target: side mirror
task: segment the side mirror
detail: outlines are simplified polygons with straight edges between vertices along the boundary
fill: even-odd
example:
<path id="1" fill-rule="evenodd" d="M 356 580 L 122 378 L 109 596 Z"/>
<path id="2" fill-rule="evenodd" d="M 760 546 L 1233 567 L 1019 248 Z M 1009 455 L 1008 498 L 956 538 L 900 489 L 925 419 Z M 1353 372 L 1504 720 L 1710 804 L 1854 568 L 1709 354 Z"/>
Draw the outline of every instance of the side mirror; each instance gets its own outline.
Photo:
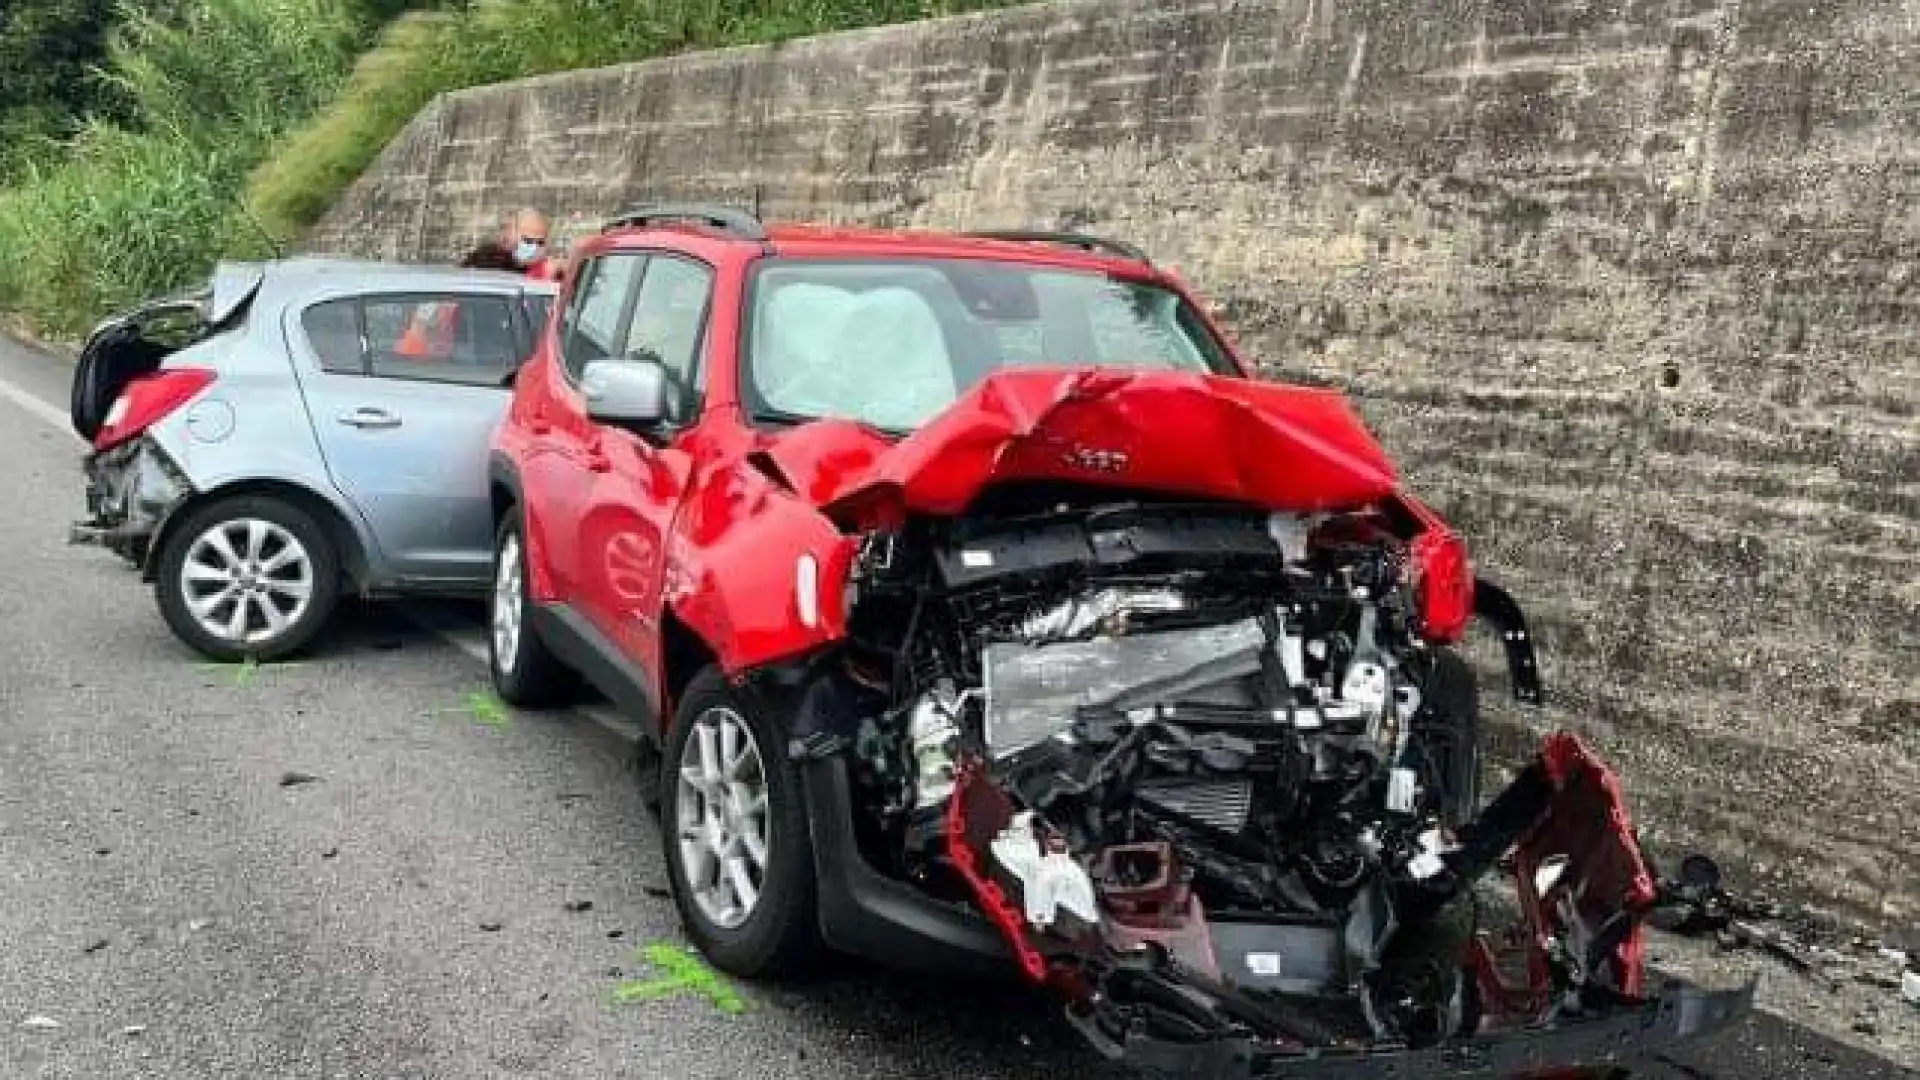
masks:
<path id="1" fill-rule="evenodd" d="M 600 360 L 586 365 L 581 382 L 588 418 L 596 422 L 628 427 L 651 427 L 666 419 L 668 400 L 665 372 L 656 364 Z"/>

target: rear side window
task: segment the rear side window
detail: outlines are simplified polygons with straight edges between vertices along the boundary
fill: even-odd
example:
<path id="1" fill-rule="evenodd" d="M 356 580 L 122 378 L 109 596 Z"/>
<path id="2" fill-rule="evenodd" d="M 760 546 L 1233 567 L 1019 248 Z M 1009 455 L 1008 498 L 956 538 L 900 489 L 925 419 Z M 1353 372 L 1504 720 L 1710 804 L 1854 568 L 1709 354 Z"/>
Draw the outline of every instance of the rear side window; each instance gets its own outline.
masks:
<path id="1" fill-rule="evenodd" d="M 562 349 L 565 368 L 572 378 L 578 379 L 587 364 L 619 354 L 639 274 L 646 259 L 636 254 L 611 253 L 591 260 L 584 269 L 567 313 Z"/>
<path id="2" fill-rule="evenodd" d="M 364 370 L 357 301 L 349 298 L 322 302 L 306 309 L 302 316 L 303 328 L 324 369 L 330 372 L 346 374 L 363 374 Z"/>
<path id="3" fill-rule="evenodd" d="M 471 385 L 499 386 L 523 358 L 511 300 L 501 296 L 462 294 L 405 294 L 331 300 L 307 309 L 301 318 L 308 337 L 325 370 L 341 373 Z"/>

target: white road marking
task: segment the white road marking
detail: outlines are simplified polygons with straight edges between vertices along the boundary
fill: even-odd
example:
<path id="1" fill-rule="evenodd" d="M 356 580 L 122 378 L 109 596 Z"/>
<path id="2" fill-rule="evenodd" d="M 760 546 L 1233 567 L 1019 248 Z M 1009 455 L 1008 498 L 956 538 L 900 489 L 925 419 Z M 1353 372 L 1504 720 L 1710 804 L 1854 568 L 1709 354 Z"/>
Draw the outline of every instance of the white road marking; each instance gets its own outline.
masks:
<path id="1" fill-rule="evenodd" d="M 485 667 L 491 663 L 484 628 L 441 618 L 438 613 L 401 606 L 400 613 L 421 628 L 439 638 Z M 72 430 L 70 417 L 62 410 L 45 402 L 36 395 L 4 379 L 0 379 L 0 397 L 12 402 L 34 417 L 78 440 L 78 435 Z M 572 710 L 623 740 L 633 742 L 643 737 L 642 728 L 609 708 L 598 706 L 583 706 Z"/>
<path id="2" fill-rule="evenodd" d="M 0 396 L 11 401 L 35 417 L 77 439 L 78 435 L 71 429 L 71 420 L 67 413 L 43 401 L 35 395 L 0 378 Z"/>

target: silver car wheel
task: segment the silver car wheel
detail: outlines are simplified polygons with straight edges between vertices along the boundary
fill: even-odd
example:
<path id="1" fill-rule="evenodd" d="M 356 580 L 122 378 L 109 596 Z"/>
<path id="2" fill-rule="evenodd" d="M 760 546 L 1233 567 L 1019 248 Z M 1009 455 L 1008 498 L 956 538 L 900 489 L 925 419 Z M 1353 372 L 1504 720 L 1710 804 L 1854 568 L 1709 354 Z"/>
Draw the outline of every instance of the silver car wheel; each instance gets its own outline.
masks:
<path id="1" fill-rule="evenodd" d="M 699 715 L 681 752 L 675 817 L 679 834 L 675 850 L 693 899 L 706 918 L 722 929 L 736 929 L 753 913 L 764 884 L 768 862 L 768 788 L 765 766 L 748 723 L 734 709 L 720 705 Z"/>
<path id="2" fill-rule="evenodd" d="M 491 617 L 495 664 L 502 673 L 511 672 L 517 664 L 517 655 L 520 642 L 524 584 L 518 537 L 510 533 L 502 539 L 498 554 Z"/>
<path id="3" fill-rule="evenodd" d="M 296 625 L 307 611 L 315 588 L 312 554 L 292 532 L 277 523 L 257 518 L 238 518 L 214 524 L 194 539 L 181 566 L 179 585 L 185 608 L 198 625 L 216 639 L 237 644 L 259 644 L 274 641 Z"/>

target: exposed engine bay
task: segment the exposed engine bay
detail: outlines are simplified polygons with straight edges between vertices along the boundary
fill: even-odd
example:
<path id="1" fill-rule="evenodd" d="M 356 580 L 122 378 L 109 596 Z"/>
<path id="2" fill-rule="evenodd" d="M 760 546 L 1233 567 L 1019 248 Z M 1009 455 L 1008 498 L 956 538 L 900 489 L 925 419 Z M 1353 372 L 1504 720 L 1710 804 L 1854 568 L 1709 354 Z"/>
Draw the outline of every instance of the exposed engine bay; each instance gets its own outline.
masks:
<path id="1" fill-rule="evenodd" d="M 1574 738 L 1564 735 L 1479 817 L 1477 702 L 1472 670 L 1445 646 L 1421 578 L 1432 574 L 1403 525 L 1375 512 L 1299 516 L 1201 504 L 1088 502 L 1028 491 L 959 519 L 909 519 L 901 529 L 868 534 L 851 573 L 843 716 L 859 718 L 840 738 L 850 767 L 861 854 L 883 873 L 979 910 L 998 926 L 1025 975 L 1064 994 L 1070 1018 L 1099 1049 L 1149 1072 L 1185 1076 L 1265 1075 L 1328 1050 L 1454 1052 L 1508 1015 L 1530 1023 L 1640 1000 L 1638 912 L 1654 901 L 1610 776 Z M 1480 920 L 1474 882 L 1504 864 L 1537 931 L 1521 943 L 1526 976 L 1511 985 Z M 1501 626 L 1518 695 L 1539 698 L 1525 625 L 1504 594 L 1490 588 L 1478 606 Z M 1539 1065 L 1524 1045 L 1489 1052 L 1492 1067 Z"/>

